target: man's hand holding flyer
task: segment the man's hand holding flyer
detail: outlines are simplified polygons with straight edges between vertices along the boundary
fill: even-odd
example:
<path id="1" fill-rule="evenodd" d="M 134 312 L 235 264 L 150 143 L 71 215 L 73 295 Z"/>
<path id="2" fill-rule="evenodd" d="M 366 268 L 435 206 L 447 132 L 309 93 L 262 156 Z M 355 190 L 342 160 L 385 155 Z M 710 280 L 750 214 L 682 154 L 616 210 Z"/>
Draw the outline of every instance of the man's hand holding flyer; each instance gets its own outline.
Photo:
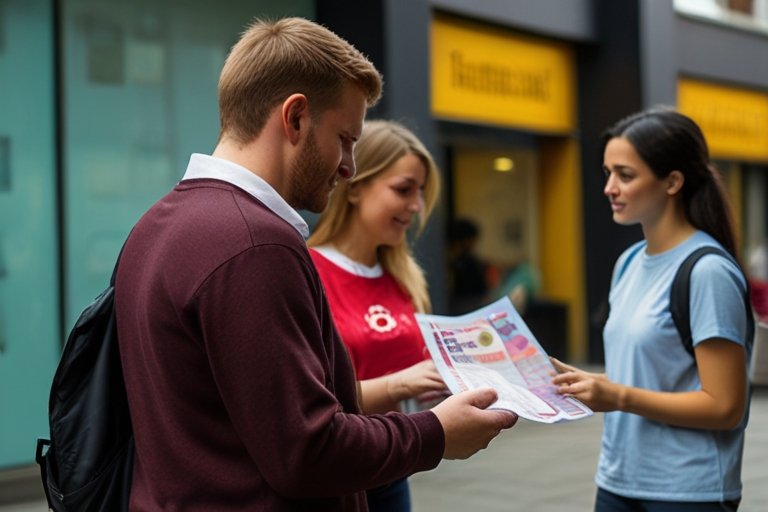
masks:
<path id="1" fill-rule="evenodd" d="M 537 341 L 507 297 L 470 313 L 456 317 L 421 314 L 415 315 L 431 356 L 450 391 L 454 393 L 482 387 L 492 387 L 498 392 L 499 400 L 490 407 L 510 410 L 523 418 L 537 422 L 548 423 L 585 418 L 592 415 L 592 411 L 573 397 L 559 395 L 551 381 L 556 372 L 546 353 Z"/>

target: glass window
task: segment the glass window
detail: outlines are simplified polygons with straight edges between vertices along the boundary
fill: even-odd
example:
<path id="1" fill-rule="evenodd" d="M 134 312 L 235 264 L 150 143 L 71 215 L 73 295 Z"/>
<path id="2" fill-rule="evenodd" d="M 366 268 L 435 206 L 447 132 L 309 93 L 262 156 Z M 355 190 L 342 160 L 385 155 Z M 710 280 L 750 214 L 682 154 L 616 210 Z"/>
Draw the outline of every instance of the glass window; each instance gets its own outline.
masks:
<path id="1" fill-rule="evenodd" d="M 56 231 L 53 48 L 52 2 L 45 0 L 0 0 L 0 417 L 0 468 L 32 462 L 35 436 L 48 436 L 47 407 L 50 383 L 60 350 L 58 307 Z"/>
<path id="2" fill-rule="evenodd" d="M 745 30 L 751 30 L 764 33 L 768 31 L 768 0 L 674 0 L 674 6 L 677 12 L 685 15 L 718 23 L 735 26 Z"/>
<path id="3" fill-rule="evenodd" d="M 210 153 L 215 145 L 219 127 L 216 98 L 218 76 L 228 51 L 248 23 L 256 16 L 270 17 L 296 15 L 313 18 L 312 0 L 234 1 L 211 2 L 202 0 L 149 0 L 129 2 L 118 0 L 72 0 L 63 3 L 65 120 L 65 174 L 64 178 L 66 319 L 69 326 L 83 308 L 106 285 L 124 238 L 143 212 L 181 178 L 192 152 Z"/>

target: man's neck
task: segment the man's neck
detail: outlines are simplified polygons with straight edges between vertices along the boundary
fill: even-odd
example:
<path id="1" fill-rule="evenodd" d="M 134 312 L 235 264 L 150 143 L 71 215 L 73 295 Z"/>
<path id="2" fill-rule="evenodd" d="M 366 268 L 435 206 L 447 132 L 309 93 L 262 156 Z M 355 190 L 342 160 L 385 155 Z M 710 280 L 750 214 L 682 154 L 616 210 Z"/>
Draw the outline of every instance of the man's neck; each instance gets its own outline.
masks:
<path id="1" fill-rule="evenodd" d="M 281 160 L 278 156 L 279 149 L 276 145 L 270 151 L 264 140 L 260 137 L 247 144 L 243 145 L 230 138 L 222 137 L 211 155 L 237 164 L 263 179 L 279 194 L 285 198 L 285 181 L 287 174 L 280 165 Z"/>

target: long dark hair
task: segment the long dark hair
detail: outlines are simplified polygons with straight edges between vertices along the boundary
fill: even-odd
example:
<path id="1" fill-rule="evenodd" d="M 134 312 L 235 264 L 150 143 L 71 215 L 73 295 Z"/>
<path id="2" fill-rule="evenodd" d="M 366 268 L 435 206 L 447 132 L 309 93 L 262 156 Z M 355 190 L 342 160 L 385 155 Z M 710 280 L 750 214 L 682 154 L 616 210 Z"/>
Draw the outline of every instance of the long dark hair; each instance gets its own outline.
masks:
<path id="1" fill-rule="evenodd" d="M 675 169 L 684 175 L 682 194 L 686 218 L 694 227 L 711 235 L 733 256 L 737 256 L 732 214 L 720 174 L 710 161 L 708 148 L 702 132 L 698 125 L 688 117 L 670 108 L 654 108 L 633 114 L 619 121 L 603 133 L 602 142 L 603 152 L 610 139 L 622 137 L 628 140 L 642 159 L 659 179 L 665 178 Z"/>

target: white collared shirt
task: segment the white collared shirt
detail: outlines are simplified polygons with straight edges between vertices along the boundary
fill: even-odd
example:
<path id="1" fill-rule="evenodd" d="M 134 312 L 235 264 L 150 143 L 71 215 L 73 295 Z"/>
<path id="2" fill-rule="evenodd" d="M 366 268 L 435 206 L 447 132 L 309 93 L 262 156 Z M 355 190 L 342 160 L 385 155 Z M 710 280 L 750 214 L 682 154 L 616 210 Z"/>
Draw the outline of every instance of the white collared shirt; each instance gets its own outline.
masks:
<path id="1" fill-rule="evenodd" d="M 383 268 L 378 261 L 374 266 L 370 267 L 362 263 L 357 262 L 347 257 L 337 249 L 330 245 L 317 246 L 313 248 L 327 259 L 348 272 L 361 277 L 376 278 L 383 276 Z"/>
<path id="2" fill-rule="evenodd" d="M 192 179 L 214 179 L 229 183 L 247 192 L 260 201 L 272 211 L 296 229 L 305 240 L 309 235 L 309 229 L 307 224 L 301 216 L 277 193 L 273 187 L 263 179 L 247 169 L 230 161 L 204 154 L 194 153 L 191 157 L 182 181 Z"/>

